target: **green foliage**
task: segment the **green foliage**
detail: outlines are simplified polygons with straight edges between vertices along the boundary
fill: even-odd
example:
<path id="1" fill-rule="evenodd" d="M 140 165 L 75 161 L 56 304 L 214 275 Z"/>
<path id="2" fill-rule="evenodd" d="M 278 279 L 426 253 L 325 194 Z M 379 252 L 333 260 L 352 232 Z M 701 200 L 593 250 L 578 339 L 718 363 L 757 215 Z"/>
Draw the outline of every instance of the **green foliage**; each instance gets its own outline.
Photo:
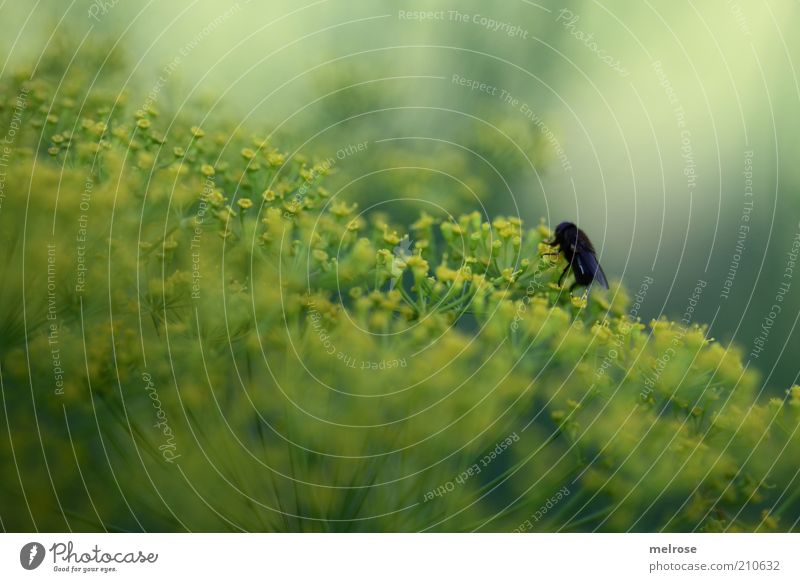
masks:
<path id="1" fill-rule="evenodd" d="M 6 528 L 315 531 L 403 531 L 778 530 L 791 528 L 800 508 L 795 485 L 800 419 L 800 387 L 791 388 L 784 400 L 759 401 L 757 375 L 743 368 L 740 351 L 708 339 L 704 328 L 657 320 L 648 326 L 631 317 L 624 287 L 575 298 L 556 283 L 565 263 L 543 256 L 542 242 L 552 234 L 545 224 L 527 228 L 517 219 L 423 214 L 410 225 L 379 213 L 367 214 L 324 189 L 326 165 L 280 152 L 266 136 L 227 131 L 223 120 L 198 126 L 190 112 L 171 118 L 131 105 L 129 96 L 20 76 L 2 81 L 3 127 L 9 127 L 17 96 L 27 95 L 22 126 L 11 147 L 0 219 L 3 244 L 0 363 L 4 409 L 0 457 L 6 470 L 0 511 Z M 56 387 L 55 357 L 63 377 L 63 392 Z"/>

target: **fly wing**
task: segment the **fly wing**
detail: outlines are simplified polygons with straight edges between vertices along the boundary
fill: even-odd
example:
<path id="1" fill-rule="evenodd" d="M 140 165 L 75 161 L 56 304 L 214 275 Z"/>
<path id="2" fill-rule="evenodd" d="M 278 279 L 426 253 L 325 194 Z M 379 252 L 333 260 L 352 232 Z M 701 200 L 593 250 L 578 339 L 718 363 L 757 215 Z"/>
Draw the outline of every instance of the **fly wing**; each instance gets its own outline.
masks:
<path id="1" fill-rule="evenodd" d="M 608 283 L 605 275 L 594 253 L 587 250 L 581 250 L 576 253 L 576 267 L 582 275 L 590 275 L 604 287 L 608 289 Z"/>

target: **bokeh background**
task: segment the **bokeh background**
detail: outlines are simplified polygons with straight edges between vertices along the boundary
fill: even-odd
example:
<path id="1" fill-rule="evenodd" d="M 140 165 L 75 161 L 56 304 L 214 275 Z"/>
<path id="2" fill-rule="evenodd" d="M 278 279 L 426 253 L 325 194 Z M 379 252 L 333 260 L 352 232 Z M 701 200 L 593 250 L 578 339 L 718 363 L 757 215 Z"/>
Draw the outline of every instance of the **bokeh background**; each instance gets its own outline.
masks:
<path id="1" fill-rule="evenodd" d="M 4 4 L 1 46 L 7 66 L 37 56 L 65 30 L 73 43 L 110 39 L 129 56 L 120 84 L 144 97 L 156 86 L 158 107 L 179 108 L 191 99 L 207 99 L 209 116 L 223 112 L 242 122 L 276 130 L 286 144 L 325 158 L 351 143 L 379 140 L 356 163 L 339 164 L 335 185 L 369 203 L 411 196 L 433 201 L 443 189 L 470 208 L 476 196 L 490 213 L 513 212 L 529 220 L 576 220 L 593 236 L 608 272 L 635 287 L 649 273 L 659 281 L 641 312 L 645 317 L 682 314 L 698 278 L 710 282 L 696 315 L 712 325 L 712 335 L 748 346 L 759 331 L 781 279 L 800 215 L 798 152 L 800 88 L 796 63 L 800 40 L 792 33 L 800 7 L 791 1 L 675 3 L 557 2 L 387 2 L 389 1 L 209 2 L 32 2 Z M 791 359 L 800 347 L 794 328 L 800 296 L 795 290 L 755 365 L 780 385 L 792 384 L 798 372 Z M 735 253 L 745 200 L 747 153 L 752 152 L 752 219 L 729 298 L 719 298 Z M 496 88 L 495 95 L 453 83 L 454 74 Z M 439 12 L 421 21 L 400 14 L 413 11 Z M 393 207 L 394 213 L 416 213 L 410 203 Z M 675 109 L 682 108 L 685 127 L 680 127 Z M 503 100 L 506 93 L 520 102 L 516 107 Z M 526 103 L 538 122 L 519 110 Z M 455 189 L 449 173 L 463 182 Z"/>

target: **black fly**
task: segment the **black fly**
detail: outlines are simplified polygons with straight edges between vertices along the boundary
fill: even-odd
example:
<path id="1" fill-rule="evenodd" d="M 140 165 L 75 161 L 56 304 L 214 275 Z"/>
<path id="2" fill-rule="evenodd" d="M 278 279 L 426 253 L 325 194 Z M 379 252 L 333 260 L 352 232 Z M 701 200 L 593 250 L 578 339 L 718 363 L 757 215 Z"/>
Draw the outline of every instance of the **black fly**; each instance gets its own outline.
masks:
<path id="1" fill-rule="evenodd" d="M 595 280 L 608 289 L 608 282 L 596 256 L 595 250 L 587 235 L 573 223 L 563 222 L 556 227 L 554 240 L 544 242 L 552 247 L 558 247 L 568 264 L 564 269 L 558 281 L 559 287 L 571 267 L 576 281 L 570 286 L 570 292 L 578 285 L 589 287 Z M 559 253 L 548 253 L 545 255 L 556 255 Z"/>

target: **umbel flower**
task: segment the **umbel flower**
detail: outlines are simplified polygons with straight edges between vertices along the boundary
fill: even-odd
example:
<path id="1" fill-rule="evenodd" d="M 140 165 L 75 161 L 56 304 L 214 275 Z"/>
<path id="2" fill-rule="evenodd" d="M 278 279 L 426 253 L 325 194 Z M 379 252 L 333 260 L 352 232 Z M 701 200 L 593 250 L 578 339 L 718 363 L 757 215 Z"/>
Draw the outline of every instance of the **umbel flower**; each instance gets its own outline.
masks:
<path id="1" fill-rule="evenodd" d="M 546 224 L 527 225 L 517 217 L 487 217 L 473 211 L 451 217 L 426 212 L 409 220 L 361 212 L 358 205 L 326 190 L 326 165 L 286 154 L 260 136 L 254 138 L 212 119 L 197 128 L 195 112 L 159 117 L 84 79 L 49 77 L 45 66 L 41 75 L 0 80 L 2 95 L 28 94 L 28 115 L 11 149 L 15 168 L 4 175 L 4 192 L 29 192 L 32 198 L 5 196 L 0 227 L 7 254 L 0 305 L 0 365 L 9 438 L 0 440 L 0 457 L 16 476 L 0 484 L 3 499 L 27 499 L 2 511 L 5 529 L 122 529 L 305 531 L 512 531 L 528 520 L 539 531 L 770 531 L 791 529 L 800 513 L 800 497 L 794 494 L 800 453 L 800 386 L 765 387 L 736 346 L 713 341 L 702 324 L 684 329 L 665 318 L 647 323 L 628 316 L 628 295 L 620 281 L 585 298 L 558 284 L 564 258 L 543 256 L 552 233 Z M 30 212 L 24 229 L 18 218 L 29 208 L 52 209 L 54 189 L 59 189 L 58 212 Z M 569 492 L 536 521 L 530 517 L 566 486 Z M 42 273 L 46 284 L 21 278 L 23 261 L 26 273 Z M 91 103 L 90 114 L 73 105 Z"/>

